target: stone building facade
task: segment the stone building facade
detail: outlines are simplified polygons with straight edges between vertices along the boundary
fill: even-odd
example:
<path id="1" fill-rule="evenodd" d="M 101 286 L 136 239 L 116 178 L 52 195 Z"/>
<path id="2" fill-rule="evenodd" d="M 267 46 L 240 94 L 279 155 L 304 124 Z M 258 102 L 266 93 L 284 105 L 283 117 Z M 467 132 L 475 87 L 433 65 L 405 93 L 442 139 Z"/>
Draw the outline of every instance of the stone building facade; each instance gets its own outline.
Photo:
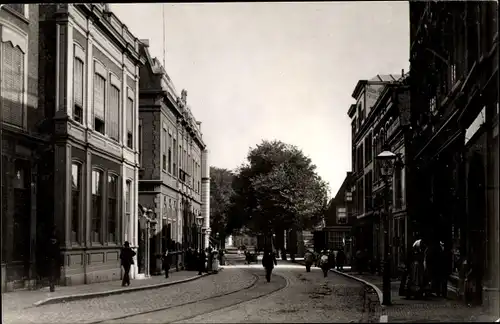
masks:
<path id="1" fill-rule="evenodd" d="M 414 130 L 414 153 L 412 157 L 414 167 L 409 180 L 412 184 L 411 198 L 416 206 L 414 217 L 418 222 L 421 235 L 429 240 L 438 239 L 444 243 L 445 250 L 450 256 L 445 265 L 451 274 L 450 282 L 459 294 L 465 288 L 460 284 L 464 278 L 459 276 L 465 260 L 473 263 L 478 281 L 474 301 L 484 303 L 494 314 L 499 315 L 500 265 L 498 199 L 499 194 L 498 167 L 498 6 L 498 2 L 469 2 L 451 3 L 410 1 L 411 125 Z"/>
<path id="2" fill-rule="evenodd" d="M 357 102 L 349 107 L 348 114 L 351 119 L 352 137 L 352 170 L 351 189 L 353 200 L 353 217 L 356 217 L 354 233 L 356 245 L 355 249 L 368 250 L 368 254 L 375 258 L 380 254 L 380 218 L 373 205 L 373 190 L 374 174 L 375 170 L 374 163 L 376 157 L 373 146 L 373 139 L 376 134 L 373 132 L 374 122 L 378 117 L 374 107 L 386 85 L 397 81 L 402 76 L 388 74 L 390 75 L 378 75 L 369 80 L 359 80 L 351 96 Z"/>
<path id="3" fill-rule="evenodd" d="M 35 4 L 1 4 L 0 9 L 0 64 L 1 128 L 0 141 L 2 183 L 1 187 L 2 235 L 2 246 L 1 275 L 2 291 L 27 287 L 33 284 L 37 274 L 36 242 L 38 225 L 36 220 L 43 215 L 38 207 L 43 201 L 38 193 L 45 189 L 39 182 L 39 173 L 43 169 L 41 156 L 49 141 L 48 137 L 41 134 L 39 124 L 44 118 L 44 113 L 39 104 L 39 95 L 43 95 L 43 89 L 39 83 L 38 75 L 39 67 L 39 44 L 38 40 L 39 28 L 39 6 Z"/>
<path id="4" fill-rule="evenodd" d="M 121 279 L 119 252 L 124 241 L 128 239 L 133 247 L 137 247 L 137 183 L 139 166 L 138 141 L 139 66 L 143 63 L 139 55 L 139 42 L 105 4 L 40 5 L 40 31 L 39 76 L 44 97 L 38 109 L 45 112 L 46 119 L 41 126 L 44 131 L 51 134 L 50 156 L 45 171 L 45 187 L 51 189 L 41 192 L 45 201 L 52 203 L 44 209 L 46 225 L 55 224 L 61 241 L 63 260 L 61 283 L 67 285 L 89 283 Z"/>
<path id="5" fill-rule="evenodd" d="M 157 224 L 151 236 L 150 253 L 144 257 L 151 265 L 150 269 L 151 275 L 162 271 L 157 258 L 166 248 L 178 252 L 188 247 L 197 248 L 208 246 L 209 227 L 209 196 L 208 151 L 201 134 L 201 122 L 196 121 L 187 102 L 187 91 L 183 89 L 179 95 L 165 69 L 156 58 L 151 57 L 149 50 L 149 41 L 142 39 L 141 52 L 146 59 L 146 63 L 140 70 L 140 116 L 139 122 L 141 126 L 141 165 L 139 185 L 139 201 L 142 206 L 153 210 Z M 203 220 L 203 226 L 197 225 L 197 220 Z"/>

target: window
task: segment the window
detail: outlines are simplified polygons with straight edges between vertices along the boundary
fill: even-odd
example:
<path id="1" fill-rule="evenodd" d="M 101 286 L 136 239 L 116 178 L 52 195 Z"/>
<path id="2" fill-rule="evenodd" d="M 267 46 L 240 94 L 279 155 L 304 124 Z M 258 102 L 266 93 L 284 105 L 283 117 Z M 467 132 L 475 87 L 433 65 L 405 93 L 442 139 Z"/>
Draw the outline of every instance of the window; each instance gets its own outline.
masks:
<path id="1" fill-rule="evenodd" d="M 10 43 L 1 43 L 2 50 L 1 57 L 1 93 L 3 116 L 3 121 L 10 124 L 23 127 L 24 111 L 24 54 L 20 48 L 14 46 Z"/>
<path id="2" fill-rule="evenodd" d="M 348 202 L 352 202 L 352 192 L 348 191 L 346 193 L 345 200 Z"/>
<path id="3" fill-rule="evenodd" d="M 131 98 L 127 98 L 126 126 L 127 132 L 127 147 L 132 149 L 134 147 L 133 142 L 133 128 L 134 108 L 134 102 Z"/>
<path id="4" fill-rule="evenodd" d="M 79 238 L 79 224 L 80 220 L 81 200 L 81 165 L 77 163 L 72 163 L 72 203 L 71 226 L 72 230 L 71 235 L 71 242 L 78 242 Z"/>
<path id="5" fill-rule="evenodd" d="M 138 137 L 139 153 L 138 151 L 139 157 L 139 163 L 142 168 L 143 154 L 143 142 L 142 123 L 142 119 L 139 120 L 138 131 Z"/>
<path id="6" fill-rule="evenodd" d="M 452 89 L 455 84 L 457 80 L 457 75 L 456 66 L 455 64 L 451 64 L 450 67 L 450 72 L 449 76 L 450 80 L 450 90 Z"/>
<path id="7" fill-rule="evenodd" d="M 403 192 L 402 183 L 402 171 L 403 171 L 401 167 L 396 167 L 394 177 L 395 194 L 394 199 L 394 204 L 395 208 L 400 209 L 402 206 L 402 190 Z"/>
<path id="8" fill-rule="evenodd" d="M 164 127 L 162 130 L 161 146 L 163 147 L 162 152 L 162 167 L 163 171 L 167 172 L 167 145 L 167 131 Z"/>
<path id="9" fill-rule="evenodd" d="M 357 183 L 357 190 L 356 188 L 357 196 L 357 209 L 359 214 L 364 214 L 364 198 L 363 183 L 363 179 L 361 178 Z"/>
<path id="10" fill-rule="evenodd" d="M 102 224 L 102 172 L 97 170 L 92 170 L 92 213 L 91 236 L 92 242 L 100 242 L 100 235 Z"/>
<path id="11" fill-rule="evenodd" d="M 108 212 L 107 224 L 108 224 L 107 228 L 108 236 L 107 238 L 108 242 L 116 242 L 117 227 L 118 207 L 118 177 L 114 175 L 108 175 L 108 190 L 107 194 L 108 202 L 108 207 L 107 214 Z"/>
<path id="12" fill-rule="evenodd" d="M 177 176 L 177 149 L 176 140 L 174 137 L 173 142 L 173 146 L 172 144 L 173 150 L 173 175 L 176 176 Z"/>
<path id="13" fill-rule="evenodd" d="M 367 135 L 367 136 L 365 139 L 365 165 L 368 164 L 372 161 L 373 151 L 372 153 L 372 148 L 373 138 L 371 133 Z"/>
<path id="14" fill-rule="evenodd" d="M 180 172 L 182 168 L 182 147 L 179 143 L 179 149 L 178 153 L 179 157 L 178 156 L 179 162 L 179 177 L 181 176 L 181 172 Z"/>
<path id="15" fill-rule="evenodd" d="M 25 5 L 23 4 L 6 4 L 6 6 L 23 16 L 25 16 Z"/>
<path id="16" fill-rule="evenodd" d="M 127 234 L 129 230 L 129 223 L 131 215 L 131 192 L 132 182 L 129 180 L 126 181 L 125 196 L 125 210 L 124 229 L 124 233 Z"/>
<path id="17" fill-rule="evenodd" d="M 83 98 L 84 88 L 84 64 L 82 60 L 78 58 L 74 58 L 73 91 L 74 104 L 73 111 L 73 118 L 76 122 L 81 123 L 83 122 L 83 112 L 84 102 Z"/>
<path id="18" fill-rule="evenodd" d="M 337 224 L 347 224 L 347 209 L 344 207 L 338 207 L 337 210 Z"/>
<path id="19" fill-rule="evenodd" d="M 172 136 L 173 135 L 169 134 L 168 147 L 168 171 L 171 175 L 172 171 Z"/>
<path id="20" fill-rule="evenodd" d="M 107 132 L 109 137 L 117 141 L 119 140 L 119 119 L 120 95 L 120 91 L 116 86 L 111 86 L 110 89 L 109 106 L 106 123 L 107 123 Z"/>
<path id="21" fill-rule="evenodd" d="M 363 144 L 361 144 L 357 149 L 357 156 L 356 160 L 357 164 L 357 172 L 362 172 L 364 168 L 363 159 Z"/>
<path id="22" fill-rule="evenodd" d="M 370 170 L 365 176 L 364 184 L 365 186 L 365 211 L 369 211 L 372 210 L 373 206 L 372 189 L 372 181 L 373 183 L 372 175 L 372 171 Z"/>
<path id="23" fill-rule="evenodd" d="M 94 74 L 94 100 L 93 104 L 94 122 L 94 130 L 104 135 L 105 131 L 105 93 L 106 81 L 103 77 L 98 74 Z"/>
<path id="24" fill-rule="evenodd" d="M 338 231 L 332 231 L 328 232 L 328 248 L 331 249 L 338 249 L 343 248 L 343 239 L 345 235 L 345 234 Z"/>

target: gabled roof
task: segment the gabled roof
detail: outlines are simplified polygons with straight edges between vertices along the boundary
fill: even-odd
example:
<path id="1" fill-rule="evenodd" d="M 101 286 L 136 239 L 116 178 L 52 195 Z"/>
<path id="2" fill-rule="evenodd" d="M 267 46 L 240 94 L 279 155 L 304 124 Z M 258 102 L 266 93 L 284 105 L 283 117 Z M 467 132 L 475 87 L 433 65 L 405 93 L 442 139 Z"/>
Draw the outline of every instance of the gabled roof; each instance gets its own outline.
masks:
<path id="1" fill-rule="evenodd" d="M 355 99 L 357 100 L 359 95 L 360 94 L 363 87 L 364 86 L 368 84 L 379 84 L 396 82 L 402 76 L 399 74 L 377 74 L 377 75 L 369 80 L 359 80 L 351 96 Z"/>

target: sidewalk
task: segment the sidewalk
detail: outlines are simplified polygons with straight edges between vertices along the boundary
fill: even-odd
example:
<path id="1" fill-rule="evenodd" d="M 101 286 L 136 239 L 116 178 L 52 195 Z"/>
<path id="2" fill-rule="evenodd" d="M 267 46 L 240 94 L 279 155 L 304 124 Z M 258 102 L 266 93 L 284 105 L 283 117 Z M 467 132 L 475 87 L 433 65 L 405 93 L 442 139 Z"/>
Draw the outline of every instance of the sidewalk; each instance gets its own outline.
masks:
<path id="1" fill-rule="evenodd" d="M 447 299 L 435 297 L 431 297 L 426 300 L 409 300 L 399 295 L 399 289 L 400 281 L 391 281 L 391 289 L 392 305 L 382 308 L 381 320 L 386 319 L 390 322 L 493 322 L 497 319 L 485 313 L 481 307 L 469 307 L 462 302 L 451 298 Z M 365 282 L 376 287 L 380 299 L 382 292 L 382 277 L 370 274 L 359 274 L 355 272 L 342 273 L 335 270 L 331 270 L 338 274 L 346 276 L 359 281 Z"/>
<path id="2" fill-rule="evenodd" d="M 170 272 L 170 276 L 167 280 L 164 275 L 155 276 L 145 279 L 139 279 L 131 280 L 131 285 L 127 287 L 121 287 L 121 281 L 114 281 L 90 284 L 70 286 L 56 286 L 55 292 L 49 292 L 48 286 L 38 290 L 27 290 L 2 293 L 2 309 L 7 309 L 11 311 L 48 304 L 59 303 L 72 300 L 100 297 L 142 290 L 158 288 L 190 281 L 206 276 L 207 274 L 201 276 L 195 271 L 183 271 L 175 272 Z"/>

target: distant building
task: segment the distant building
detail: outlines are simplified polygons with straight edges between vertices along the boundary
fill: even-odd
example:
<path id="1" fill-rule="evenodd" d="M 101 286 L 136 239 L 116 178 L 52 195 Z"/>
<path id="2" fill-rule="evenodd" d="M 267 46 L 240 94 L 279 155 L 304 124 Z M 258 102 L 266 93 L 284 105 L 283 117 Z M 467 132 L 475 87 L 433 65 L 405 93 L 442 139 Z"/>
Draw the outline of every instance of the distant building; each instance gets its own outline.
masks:
<path id="1" fill-rule="evenodd" d="M 139 201 L 142 206 L 153 210 L 156 223 L 154 227 L 154 243 L 149 246 L 149 255 L 141 255 L 144 259 L 141 263 L 150 262 L 150 274 L 161 273 L 161 263 L 157 257 L 167 248 L 174 252 L 190 247 L 195 249 L 207 246 L 210 234 L 209 201 L 209 183 L 208 152 L 201 133 L 201 123 L 195 119 L 187 102 L 187 91 L 183 89 L 179 95 L 165 69 L 156 58 L 152 58 L 149 51 L 149 41 L 143 40 L 141 46 L 141 53 L 146 59 L 146 63 L 140 70 L 140 93 L 139 122 L 141 131 Z M 146 231 L 140 246 L 149 244 L 147 240 L 148 235 L 146 226 L 141 231 Z M 202 228 L 197 225 L 197 220 L 203 220 Z M 139 270 L 144 271 L 146 264 Z"/>
<path id="2" fill-rule="evenodd" d="M 331 250 L 337 250 L 341 248 L 346 248 L 346 244 L 350 244 L 351 240 L 351 230 L 353 222 L 352 211 L 353 203 L 351 189 L 351 182 L 352 173 L 347 171 L 347 175 L 335 196 L 329 201 L 325 217 L 325 226 L 323 230 L 326 232 L 327 238 L 327 248 Z"/>

